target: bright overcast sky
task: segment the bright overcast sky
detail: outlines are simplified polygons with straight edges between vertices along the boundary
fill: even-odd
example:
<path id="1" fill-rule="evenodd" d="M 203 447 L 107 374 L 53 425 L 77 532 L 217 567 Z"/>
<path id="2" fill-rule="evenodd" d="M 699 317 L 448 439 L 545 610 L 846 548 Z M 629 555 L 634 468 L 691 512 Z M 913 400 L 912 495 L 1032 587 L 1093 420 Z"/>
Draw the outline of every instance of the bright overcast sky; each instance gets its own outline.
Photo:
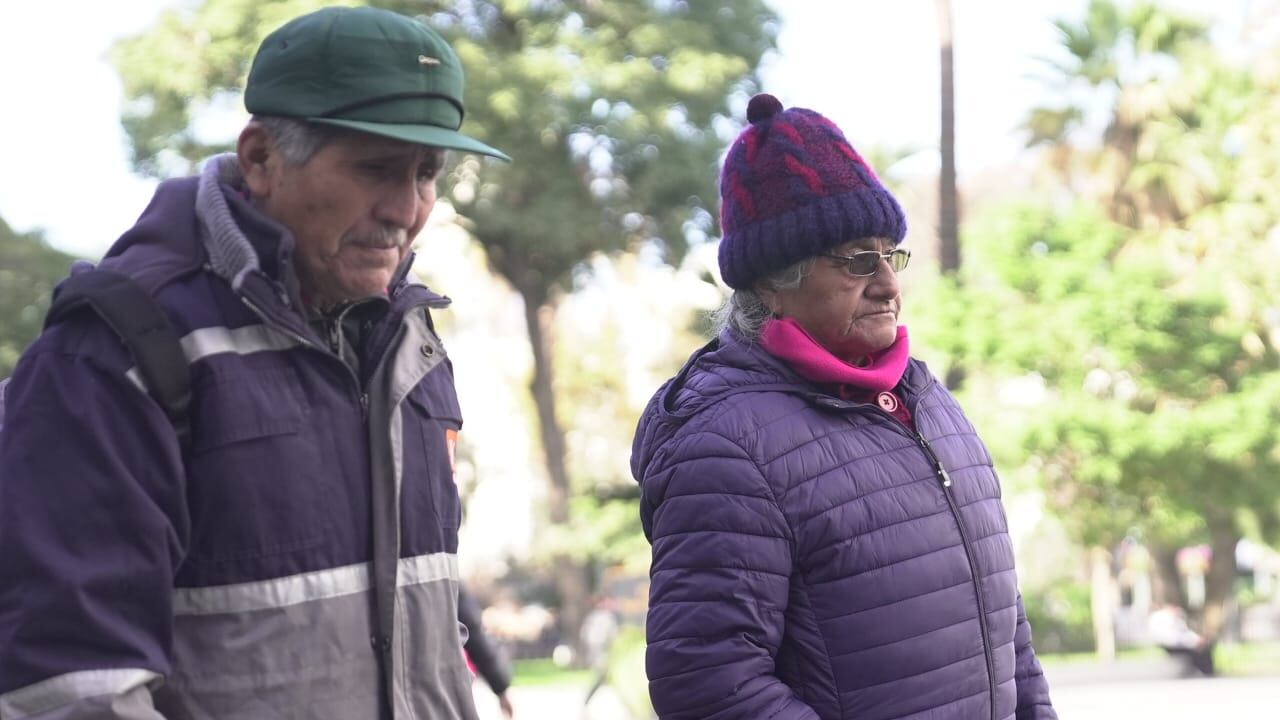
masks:
<path id="1" fill-rule="evenodd" d="M 162 8 L 178 6 L 180 0 L 74 0 L 70 3 L 6 2 L 0 10 L 0 129 L 0 216 L 18 231 L 43 228 L 54 245 L 93 258 L 130 225 L 148 201 L 153 184 L 131 175 L 119 117 L 121 86 L 105 56 L 113 38 L 145 28 Z M 827 115 L 842 127 L 855 146 L 934 147 L 938 130 L 938 58 L 934 0 L 870 2 L 859 0 L 774 0 L 784 17 L 779 53 L 767 65 L 764 85 L 787 105 L 807 106 Z M 1028 107 L 1042 98 L 1032 75 L 1038 67 L 1034 57 L 1053 49 L 1055 38 L 1051 18 L 1080 15 L 1086 0 L 953 0 L 955 13 L 958 162 L 962 173 L 1005 162 L 1019 150 L 1021 139 L 1014 129 Z"/>

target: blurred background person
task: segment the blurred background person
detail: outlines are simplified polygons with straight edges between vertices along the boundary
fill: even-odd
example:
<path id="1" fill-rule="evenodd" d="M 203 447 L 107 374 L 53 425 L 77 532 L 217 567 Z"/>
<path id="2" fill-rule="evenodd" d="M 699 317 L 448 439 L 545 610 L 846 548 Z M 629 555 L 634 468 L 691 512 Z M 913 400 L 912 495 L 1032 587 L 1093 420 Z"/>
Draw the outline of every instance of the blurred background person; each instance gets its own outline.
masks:
<path id="1" fill-rule="evenodd" d="M 585 663 L 593 672 L 592 682 L 583 700 L 584 709 L 590 704 L 592 698 L 608 681 L 610 666 L 610 651 L 619 631 L 619 622 L 614 601 L 607 597 L 597 597 L 590 611 L 585 616 L 580 633 Z"/>
<path id="2" fill-rule="evenodd" d="M 473 672 L 481 677 L 496 697 L 503 715 L 508 718 L 513 717 L 514 711 L 508 692 L 513 674 L 509 665 L 485 630 L 482 618 L 482 612 L 474 597 L 466 588 L 459 586 L 459 608 L 458 619 L 465 627 L 468 633 L 464 649 Z"/>
<path id="3" fill-rule="evenodd" d="M 1147 627 L 1150 639 L 1167 653 L 1183 663 L 1184 674 L 1196 674 L 1210 677 L 1214 674 L 1213 643 L 1190 627 L 1184 610 L 1177 605 L 1166 603 L 1155 608 L 1148 617 Z"/>

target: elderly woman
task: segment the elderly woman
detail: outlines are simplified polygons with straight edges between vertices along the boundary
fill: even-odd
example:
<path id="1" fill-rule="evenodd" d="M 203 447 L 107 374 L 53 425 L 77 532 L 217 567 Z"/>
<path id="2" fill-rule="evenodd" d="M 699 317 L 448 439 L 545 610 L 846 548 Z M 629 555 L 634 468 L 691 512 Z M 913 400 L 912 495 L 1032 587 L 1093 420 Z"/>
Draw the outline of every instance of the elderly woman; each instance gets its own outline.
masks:
<path id="1" fill-rule="evenodd" d="M 784 109 L 773 96 L 758 95 L 749 103 L 749 125 L 726 156 L 721 182 L 723 239 L 719 259 L 724 281 L 735 290 L 722 314 L 723 331 L 656 393 L 639 424 L 631 463 L 642 490 L 641 518 L 652 549 L 647 668 L 653 705 L 661 718 L 729 720 L 1056 719 L 1017 588 L 1012 548 L 991 456 L 951 394 L 909 351 L 906 328 L 897 324 L 901 296 L 897 275 L 907 267 L 910 252 L 898 246 L 907 231 L 901 207 L 832 123 L 810 109 Z"/>

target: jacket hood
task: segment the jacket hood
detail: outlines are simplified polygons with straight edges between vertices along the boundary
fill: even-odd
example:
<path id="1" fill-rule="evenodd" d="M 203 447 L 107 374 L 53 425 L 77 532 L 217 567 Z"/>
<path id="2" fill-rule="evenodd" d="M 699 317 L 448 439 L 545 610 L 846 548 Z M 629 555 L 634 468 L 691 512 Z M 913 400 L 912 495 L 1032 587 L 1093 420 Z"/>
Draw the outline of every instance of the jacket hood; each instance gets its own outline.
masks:
<path id="1" fill-rule="evenodd" d="M 694 353 L 679 372 L 661 386 L 650 400 L 639 421 L 633 443 L 631 462 L 632 473 L 637 482 L 642 482 L 647 465 L 661 447 L 696 415 L 729 396 L 747 392 L 788 392 L 812 396 L 818 389 L 757 344 L 747 342 L 731 330 L 725 330 L 717 337 Z"/>
<path id="2" fill-rule="evenodd" d="M 223 154 L 207 159 L 199 176 L 163 181 L 136 223 L 115 242 L 104 256 L 102 266 L 128 274 L 152 290 L 186 274 L 197 271 L 206 266 L 238 288 L 247 274 L 260 268 L 259 253 L 245 232 L 257 236 L 287 239 L 287 232 L 252 208 L 238 193 L 242 182 L 234 154 Z"/>
<path id="3" fill-rule="evenodd" d="M 182 178 L 160 182 L 151 200 L 134 225 L 116 240 L 104 255 L 101 265 L 133 277 L 144 287 L 152 291 L 179 277 L 199 270 L 206 261 L 204 249 L 195 239 L 198 235 L 198 220 L 193 210 L 197 189 L 196 178 Z M 175 242 L 175 237 L 188 238 L 187 242 Z"/>

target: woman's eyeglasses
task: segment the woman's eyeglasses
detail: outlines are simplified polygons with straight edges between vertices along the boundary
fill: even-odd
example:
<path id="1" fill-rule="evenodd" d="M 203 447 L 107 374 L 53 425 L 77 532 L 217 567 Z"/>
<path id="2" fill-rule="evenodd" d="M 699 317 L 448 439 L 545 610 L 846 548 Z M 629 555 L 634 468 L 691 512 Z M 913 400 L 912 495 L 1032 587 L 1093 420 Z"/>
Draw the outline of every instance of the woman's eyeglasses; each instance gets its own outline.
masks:
<path id="1" fill-rule="evenodd" d="M 907 267 L 911 254 L 910 250 L 899 248 L 886 253 L 882 253 L 874 250 L 859 251 L 849 256 L 834 254 L 823 254 L 822 257 L 841 261 L 845 264 L 847 272 L 854 276 L 874 276 L 878 270 L 882 259 L 887 260 L 889 265 L 894 272 L 899 272 Z"/>

